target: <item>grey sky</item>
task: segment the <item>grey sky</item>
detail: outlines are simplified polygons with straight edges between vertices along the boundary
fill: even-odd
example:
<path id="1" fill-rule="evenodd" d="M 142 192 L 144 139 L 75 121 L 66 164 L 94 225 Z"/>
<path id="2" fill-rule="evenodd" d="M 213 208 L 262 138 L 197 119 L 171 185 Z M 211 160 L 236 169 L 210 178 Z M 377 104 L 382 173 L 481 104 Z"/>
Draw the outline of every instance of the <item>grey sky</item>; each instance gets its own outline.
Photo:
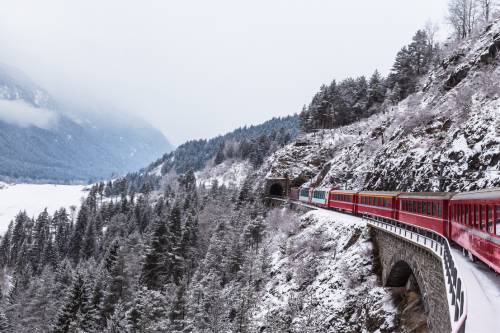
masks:
<path id="1" fill-rule="evenodd" d="M 0 23 L 0 61 L 20 68 L 55 95 L 69 95 L 81 99 L 94 98 L 144 118 L 163 131 L 175 145 L 188 139 L 214 136 L 246 124 L 255 124 L 276 116 L 293 114 L 309 101 L 321 84 L 346 77 L 371 73 L 377 68 L 386 75 L 399 48 L 410 41 L 415 31 L 424 26 L 429 19 L 442 24 L 446 11 L 446 0 L 250 0 L 155 1 L 151 0 L 14 0 L 1 0 Z"/>

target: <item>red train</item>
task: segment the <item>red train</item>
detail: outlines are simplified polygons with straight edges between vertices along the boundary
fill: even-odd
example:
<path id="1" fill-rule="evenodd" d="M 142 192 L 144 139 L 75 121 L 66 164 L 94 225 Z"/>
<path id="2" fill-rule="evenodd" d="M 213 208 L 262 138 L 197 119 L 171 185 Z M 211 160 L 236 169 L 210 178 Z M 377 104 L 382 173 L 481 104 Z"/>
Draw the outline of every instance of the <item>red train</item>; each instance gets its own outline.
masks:
<path id="1" fill-rule="evenodd" d="M 313 188 L 304 186 L 291 190 L 291 200 L 297 200 L 321 207 L 358 215 L 369 215 L 394 220 L 432 230 L 446 237 L 451 241 L 459 245 L 468 253 L 471 258 L 478 258 L 500 274 L 500 188 L 471 192 L 457 193 L 419 192 L 414 193 L 374 191 L 358 191 L 337 190 L 325 188 Z"/>

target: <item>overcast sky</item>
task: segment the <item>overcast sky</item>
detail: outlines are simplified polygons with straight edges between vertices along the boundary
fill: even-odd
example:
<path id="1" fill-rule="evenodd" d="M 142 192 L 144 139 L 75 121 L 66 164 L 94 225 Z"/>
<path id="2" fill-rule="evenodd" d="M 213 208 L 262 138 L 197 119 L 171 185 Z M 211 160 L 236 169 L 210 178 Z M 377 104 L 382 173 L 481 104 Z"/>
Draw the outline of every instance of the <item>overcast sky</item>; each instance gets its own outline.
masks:
<path id="1" fill-rule="evenodd" d="M 171 142 L 179 144 L 189 139 L 211 137 L 246 124 L 256 124 L 276 116 L 289 115 L 300 111 L 322 84 L 349 76 L 370 75 L 376 68 L 385 74 L 389 71 L 396 53 L 428 19 L 443 25 L 447 0 L 226 0 L 175 1 L 157 0 L 0 0 L 0 62 L 18 67 L 54 95 L 67 95 L 80 99 L 94 98 L 145 119 L 164 132 Z"/>

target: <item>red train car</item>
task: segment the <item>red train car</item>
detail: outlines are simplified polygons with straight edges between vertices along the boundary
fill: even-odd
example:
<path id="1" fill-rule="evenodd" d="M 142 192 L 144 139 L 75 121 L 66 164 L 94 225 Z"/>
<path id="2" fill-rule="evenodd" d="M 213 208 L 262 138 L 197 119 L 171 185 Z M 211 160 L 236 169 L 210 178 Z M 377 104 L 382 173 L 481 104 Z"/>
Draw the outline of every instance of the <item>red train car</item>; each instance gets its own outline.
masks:
<path id="1" fill-rule="evenodd" d="M 399 200 L 398 199 L 400 192 L 369 191 L 358 192 L 357 206 L 358 214 L 366 214 L 378 217 L 394 219 L 398 219 L 397 209 Z"/>
<path id="2" fill-rule="evenodd" d="M 433 230 L 445 236 L 449 236 L 449 229 L 448 209 L 449 201 L 452 197 L 454 193 L 426 192 L 417 192 L 413 193 L 401 193 L 399 197 L 399 203 L 398 207 L 399 221 L 410 224 Z"/>
<path id="3" fill-rule="evenodd" d="M 357 212 L 357 204 L 356 206 L 358 195 L 357 197 L 358 191 L 338 190 L 331 190 L 329 197 L 328 207 L 331 208 L 356 214 Z"/>
<path id="4" fill-rule="evenodd" d="M 498 273 L 500 273 L 500 188 L 456 194 L 450 201 L 450 218 L 451 222 L 450 235 L 450 239 L 461 246 L 468 251 L 470 256 L 475 256 L 488 265 Z"/>

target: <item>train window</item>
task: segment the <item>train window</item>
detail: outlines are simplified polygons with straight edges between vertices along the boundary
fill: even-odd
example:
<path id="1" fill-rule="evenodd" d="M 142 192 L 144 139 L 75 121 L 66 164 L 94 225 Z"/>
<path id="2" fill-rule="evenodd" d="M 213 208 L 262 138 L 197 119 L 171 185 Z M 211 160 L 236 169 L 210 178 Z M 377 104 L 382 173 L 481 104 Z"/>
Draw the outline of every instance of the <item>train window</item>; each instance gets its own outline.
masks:
<path id="1" fill-rule="evenodd" d="M 438 216 L 437 211 L 437 206 L 436 208 L 437 204 L 436 203 L 432 203 L 432 216 Z"/>
<path id="2" fill-rule="evenodd" d="M 465 205 L 465 225 L 469 225 L 471 224 L 470 221 L 470 207 L 469 205 Z"/>
<path id="3" fill-rule="evenodd" d="M 438 217 L 442 217 L 442 205 L 440 204 L 438 204 Z"/>
<path id="4" fill-rule="evenodd" d="M 492 234 L 494 233 L 493 224 L 493 210 L 494 206 L 493 206 L 489 205 L 491 206 L 486 206 L 486 212 L 487 228 L 487 232 L 491 233 Z"/>
<path id="5" fill-rule="evenodd" d="M 422 205 L 422 214 L 426 215 L 427 213 L 427 208 L 428 204 L 427 202 L 423 202 Z"/>
<path id="6" fill-rule="evenodd" d="M 481 205 L 480 208 L 480 227 L 482 231 L 486 231 L 487 213 L 487 206 L 483 205 Z"/>

